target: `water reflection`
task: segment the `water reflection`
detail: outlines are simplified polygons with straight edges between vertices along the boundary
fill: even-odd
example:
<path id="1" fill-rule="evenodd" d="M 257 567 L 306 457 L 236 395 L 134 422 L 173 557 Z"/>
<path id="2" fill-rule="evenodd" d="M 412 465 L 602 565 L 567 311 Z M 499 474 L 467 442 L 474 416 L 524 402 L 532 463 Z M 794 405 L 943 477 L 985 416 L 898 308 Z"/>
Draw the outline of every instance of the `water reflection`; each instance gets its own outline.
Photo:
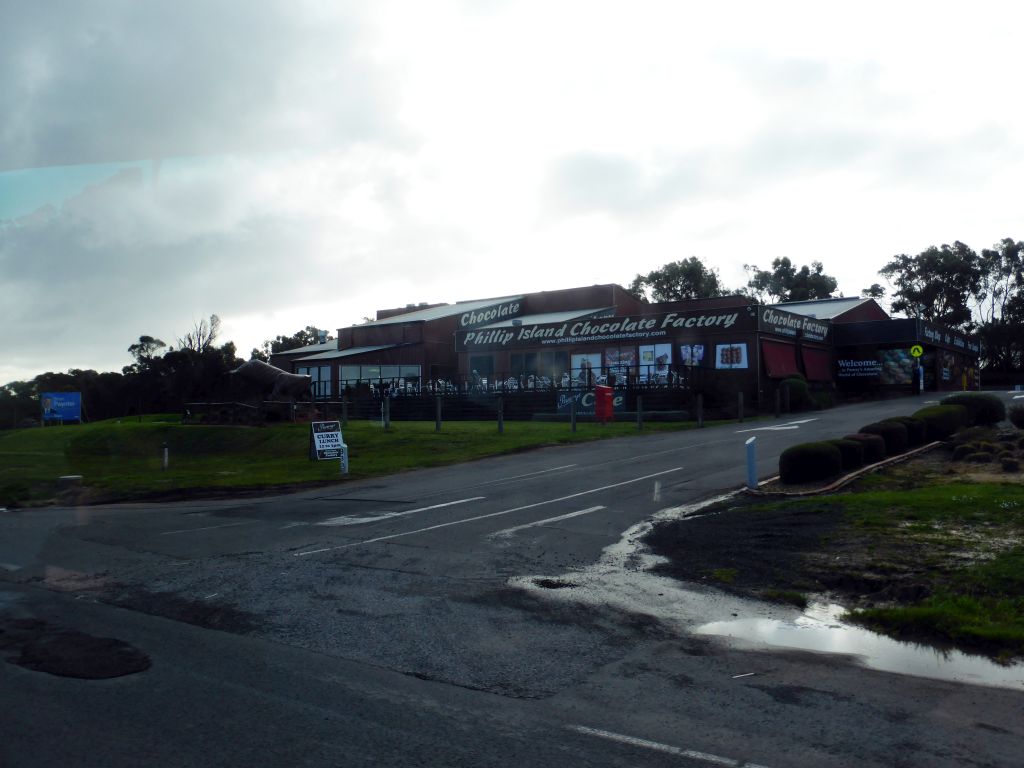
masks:
<path id="1" fill-rule="evenodd" d="M 982 657 L 968 655 L 958 651 L 944 651 L 894 640 L 865 629 L 845 624 L 839 621 L 846 609 L 839 605 L 814 604 L 801 615 L 790 621 L 761 618 L 752 618 L 706 623 L 693 631 L 697 634 L 721 636 L 779 647 L 821 652 L 856 655 L 866 667 L 878 670 L 952 681 L 1020 689 L 1024 688 L 1024 664 L 1002 666 Z"/>

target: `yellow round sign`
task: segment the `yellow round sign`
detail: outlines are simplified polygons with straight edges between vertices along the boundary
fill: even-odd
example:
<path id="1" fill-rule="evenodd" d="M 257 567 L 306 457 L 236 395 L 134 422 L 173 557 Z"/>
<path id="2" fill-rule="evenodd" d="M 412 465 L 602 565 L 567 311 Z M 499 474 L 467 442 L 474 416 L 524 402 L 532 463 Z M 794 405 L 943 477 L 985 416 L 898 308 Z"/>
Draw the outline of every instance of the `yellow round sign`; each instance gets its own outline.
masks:
<path id="1" fill-rule="evenodd" d="M 911 347 L 910 352 L 911 356 L 918 358 L 922 356 L 923 352 L 923 347 L 920 345 L 915 345 Z"/>

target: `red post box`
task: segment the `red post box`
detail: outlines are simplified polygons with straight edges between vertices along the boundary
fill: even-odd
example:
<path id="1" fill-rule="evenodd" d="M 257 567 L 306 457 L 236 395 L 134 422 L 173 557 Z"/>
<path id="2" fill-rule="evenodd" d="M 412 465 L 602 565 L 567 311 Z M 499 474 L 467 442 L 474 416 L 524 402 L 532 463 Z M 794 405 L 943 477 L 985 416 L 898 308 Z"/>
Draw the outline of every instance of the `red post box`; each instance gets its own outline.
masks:
<path id="1" fill-rule="evenodd" d="M 611 386 L 597 385 L 595 388 L 595 417 L 598 422 L 605 423 L 613 420 L 614 408 L 613 400 L 614 396 L 614 390 Z"/>

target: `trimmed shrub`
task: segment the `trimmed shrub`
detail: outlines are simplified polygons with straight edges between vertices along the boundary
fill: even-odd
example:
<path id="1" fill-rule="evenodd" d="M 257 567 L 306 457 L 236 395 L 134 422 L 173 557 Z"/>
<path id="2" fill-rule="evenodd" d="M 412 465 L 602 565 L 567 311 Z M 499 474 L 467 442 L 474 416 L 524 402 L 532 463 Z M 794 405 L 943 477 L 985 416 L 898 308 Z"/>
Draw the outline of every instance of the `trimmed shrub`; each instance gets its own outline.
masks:
<path id="1" fill-rule="evenodd" d="M 977 452 L 975 444 L 965 444 L 957 446 L 953 451 L 952 456 L 952 461 L 963 461 L 967 456 Z"/>
<path id="2" fill-rule="evenodd" d="M 839 473 L 843 467 L 840 451 L 836 446 L 826 442 L 814 442 L 795 445 L 787 449 L 781 454 L 779 464 L 780 478 L 783 483 L 799 483 L 826 479 Z"/>
<path id="3" fill-rule="evenodd" d="M 1008 418 L 1013 425 L 1019 429 L 1024 429 L 1024 406 L 1020 405 L 1013 405 L 1008 411 Z"/>
<path id="4" fill-rule="evenodd" d="M 1002 458 L 1001 463 L 1002 469 L 1006 472 L 1018 472 L 1020 469 L 1020 463 L 1018 459 L 1014 458 Z"/>
<path id="5" fill-rule="evenodd" d="M 924 421 L 926 426 L 926 440 L 930 441 L 947 439 L 967 424 L 967 408 L 961 405 L 935 405 L 918 410 L 913 416 Z"/>
<path id="6" fill-rule="evenodd" d="M 908 441 L 908 447 L 919 447 L 925 443 L 926 429 L 925 422 L 918 418 L 907 416 L 903 417 L 897 417 L 883 420 L 883 422 L 896 422 L 902 424 L 906 429 Z"/>
<path id="7" fill-rule="evenodd" d="M 884 439 L 886 452 L 890 456 L 895 456 L 906 452 L 908 445 L 907 429 L 902 423 L 891 421 L 886 421 L 866 425 L 859 430 L 860 433 L 879 435 Z"/>
<path id="8" fill-rule="evenodd" d="M 991 463 L 994 457 L 991 453 L 985 452 L 976 452 L 967 455 L 964 460 L 970 463 Z"/>
<path id="9" fill-rule="evenodd" d="M 962 405 L 968 410 L 968 424 L 973 425 L 993 425 L 1006 418 L 1006 409 L 1003 400 L 996 395 L 988 393 L 979 393 L 963 392 L 947 396 L 940 401 L 940 405 Z"/>
<path id="10" fill-rule="evenodd" d="M 812 391 L 810 395 L 816 410 L 823 410 L 833 408 L 835 405 L 835 399 L 832 392 L 822 391 Z"/>
<path id="11" fill-rule="evenodd" d="M 885 441 L 881 436 L 873 434 L 859 433 L 844 436 L 845 440 L 854 440 L 861 443 L 864 449 L 864 463 L 867 465 L 873 464 L 883 460 L 886 455 Z"/>
<path id="12" fill-rule="evenodd" d="M 844 471 L 857 469 L 863 466 L 864 462 L 864 447 L 862 443 L 856 440 L 842 439 L 828 440 L 827 442 L 835 447 L 840 451 L 842 468 Z"/>
<path id="13" fill-rule="evenodd" d="M 806 381 L 801 378 L 794 377 L 783 380 L 780 386 L 789 391 L 789 406 L 791 410 L 804 410 L 814 407 L 814 402 L 811 397 Z"/>

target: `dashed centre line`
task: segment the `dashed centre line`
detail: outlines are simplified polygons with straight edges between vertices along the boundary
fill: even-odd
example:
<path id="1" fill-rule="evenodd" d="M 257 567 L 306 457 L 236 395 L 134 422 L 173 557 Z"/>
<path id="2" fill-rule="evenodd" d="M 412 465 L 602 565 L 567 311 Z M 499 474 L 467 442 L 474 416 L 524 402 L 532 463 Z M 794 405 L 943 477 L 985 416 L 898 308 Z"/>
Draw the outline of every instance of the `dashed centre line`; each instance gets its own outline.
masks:
<path id="1" fill-rule="evenodd" d="M 229 523 L 218 525 L 195 528 L 161 532 L 161 535 L 169 535 L 202 531 L 252 524 L 258 521 L 251 520 L 241 522 Z"/>
<path id="2" fill-rule="evenodd" d="M 317 524 L 323 526 L 335 526 L 354 525 L 400 517 L 431 510 L 485 499 L 484 495 L 427 506 L 400 512 L 384 512 L 375 516 L 355 518 L 344 516 L 332 518 Z"/>
<path id="3" fill-rule="evenodd" d="M 682 466 L 647 475 L 552 499 L 542 501 L 514 508 L 435 525 L 415 530 L 397 533 L 366 540 L 301 552 L 293 553 L 294 556 L 303 556 L 375 543 L 426 532 L 485 519 L 502 516 L 525 510 L 556 503 L 646 480 L 677 471 L 682 471 Z"/>
<path id="4" fill-rule="evenodd" d="M 488 538 L 503 537 L 508 537 L 520 531 L 533 527 L 538 527 L 557 522 L 573 518 L 604 509 L 605 507 L 599 505 L 582 510 L 534 522 L 500 530 L 488 535 Z"/>
<path id="5" fill-rule="evenodd" d="M 578 725 L 566 725 L 567 729 L 583 734 L 605 739 L 633 746 L 678 756 L 715 765 L 731 768 L 768 768 L 762 765 L 734 759 L 700 751 L 682 748 L 658 742 L 599 729 Z"/>

